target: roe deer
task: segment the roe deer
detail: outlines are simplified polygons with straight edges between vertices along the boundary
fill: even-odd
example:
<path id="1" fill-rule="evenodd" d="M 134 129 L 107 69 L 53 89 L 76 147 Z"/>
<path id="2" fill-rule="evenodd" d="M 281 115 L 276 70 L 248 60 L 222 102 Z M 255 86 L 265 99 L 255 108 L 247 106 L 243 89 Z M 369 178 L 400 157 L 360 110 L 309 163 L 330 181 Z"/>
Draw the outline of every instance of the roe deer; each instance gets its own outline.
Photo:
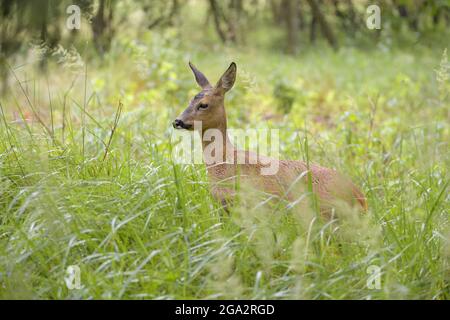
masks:
<path id="1" fill-rule="evenodd" d="M 173 123 L 173 127 L 177 129 L 198 130 L 201 138 L 203 150 L 203 157 L 206 164 L 211 186 L 212 195 L 227 209 L 227 205 L 233 198 L 236 192 L 232 183 L 225 184 L 224 181 L 233 181 L 238 177 L 247 181 L 255 188 L 269 194 L 293 201 L 300 197 L 291 186 L 301 180 L 303 185 L 307 182 L 317 197 L 320 214 L 329 215 L 337 202 L 343 202 L 352 206 L 356 205 L 359 210 L 367 210 L 366 200 L 362 192 L 347 178 L 334 170 L 317 165 L 291 160 L 280 160 L 258 156 L 256 163 L 249 163 L 253 153 L 248 151 L 236 149 L 230 140 L 227 133 L 227 119 L 224 104 L 224 94 L 233 87 L 236 77 L 236 65 L 233 61 L 214 87 L 210 84 L 206 77 L 193 64 L 189 62 L 197 83 L 202 89 L 190 102 L 188 107 Z M 278 170 L 274 174 L 262 175 L 260 170 L 271 161 L 276 163 Z M 207 136 L 209 130 L 217 130 L 223 138 L 217 140 Z M 204 152 L 215 142 L 213 160 L 206 157 Z M 238 163 L 237 159 L 245 159 L 244 163 Z M 196 123 L 200 123 L 202 128 L 196 128 Z"/>

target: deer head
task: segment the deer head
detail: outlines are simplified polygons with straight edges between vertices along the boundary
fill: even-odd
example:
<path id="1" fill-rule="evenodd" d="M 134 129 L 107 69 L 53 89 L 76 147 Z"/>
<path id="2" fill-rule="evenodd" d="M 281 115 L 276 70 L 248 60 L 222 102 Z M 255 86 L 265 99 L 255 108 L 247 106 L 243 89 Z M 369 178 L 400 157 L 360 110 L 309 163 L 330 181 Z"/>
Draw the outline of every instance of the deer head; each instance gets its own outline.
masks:
<path id="1" fill-rule="evenodd" d="M 196 68 L 193 64 L 189 62 L 189 65 L 194 74 L 196 82 L 202 89 L 190 102 L 188 106 L 183 112 L 173 123 L 173 128 L 180 129 L 194 130 L 194 121 L 200 121 L 203 132 L 209 129 L 213 129 L 226 130 L 226 114 L 224 106 L 224 94 L 231 89 L 234 84 L 236 77 L 236 64 L 233 62 L 218 81 L 215 86 L 211 86 L 205 75 Z"/>

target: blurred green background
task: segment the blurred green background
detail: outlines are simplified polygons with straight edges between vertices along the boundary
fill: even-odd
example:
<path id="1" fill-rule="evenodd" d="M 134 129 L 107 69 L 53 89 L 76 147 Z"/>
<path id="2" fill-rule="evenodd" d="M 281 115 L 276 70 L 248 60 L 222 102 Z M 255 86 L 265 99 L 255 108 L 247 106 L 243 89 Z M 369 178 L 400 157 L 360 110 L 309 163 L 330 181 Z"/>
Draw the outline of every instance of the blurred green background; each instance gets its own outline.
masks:
<path id="1" fill-rule="evenodd" d="M 281 0 L 57 1 L 0 1 L 0 16 L 0 298 L 83 299 L 269 298 L 286 299 L 448 299 L 450 270 L 448 168 L 450 66 L 448 60 L 450 5 L 448 1 Z M 285 204 L 274 209 L 260 204 L 238 204 L 228 215 L 210 195 L 204 165 L 176 165 L 171 159 L 171 123 L 199 90 L 187 65 L 189 59 L 214 83 L 233 60 L 239 66 L 235 87 L 227 94 L 225 103 L 230 128 L 279 128 L 282 158 L 309 160 L 345 172 L 360 186 L 368 198 L 369 212 L 363 216 L 349 212 L 332 222 L 306 221 L 303 213 Z M 80 289 L 66 287 L 67 268 L 74 264 L 81 269 Z M 372 3 L 380 6 L 380 29 L 369 29 L 366 23 L 373 13 L 366 10 Z M 381 288 L 367 286 L 369 266 L 380 266 Z M 66 23 L 73 22 L 75 11 L 67 10 L 71 4 L 80 7 L 80 29 L 69 30 Z"/>

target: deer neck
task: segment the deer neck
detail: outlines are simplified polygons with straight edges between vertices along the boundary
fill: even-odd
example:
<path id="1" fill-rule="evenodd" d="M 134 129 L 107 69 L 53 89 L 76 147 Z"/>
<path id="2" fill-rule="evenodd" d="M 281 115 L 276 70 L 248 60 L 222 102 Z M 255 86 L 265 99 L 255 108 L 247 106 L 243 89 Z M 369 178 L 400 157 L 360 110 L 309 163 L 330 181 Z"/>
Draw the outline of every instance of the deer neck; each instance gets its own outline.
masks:
<path id="1" fill-rule="evenodd" d="M 222 162 L 228 162 L 233 160 L 234 158 L 235 147 L 234 146 L 229 138 L 227 131 L 227 125 L 225 120 L 224 123 L 220 125 L 215 128 L 209 128 L 215 130 L 209 131 L 209 129 L 200 131 L 200 134 L 202 142 L 203 154 L 204 158 L 207 156 L 213 155 L 213 158 L 217 160 L 215 164 Z"/>

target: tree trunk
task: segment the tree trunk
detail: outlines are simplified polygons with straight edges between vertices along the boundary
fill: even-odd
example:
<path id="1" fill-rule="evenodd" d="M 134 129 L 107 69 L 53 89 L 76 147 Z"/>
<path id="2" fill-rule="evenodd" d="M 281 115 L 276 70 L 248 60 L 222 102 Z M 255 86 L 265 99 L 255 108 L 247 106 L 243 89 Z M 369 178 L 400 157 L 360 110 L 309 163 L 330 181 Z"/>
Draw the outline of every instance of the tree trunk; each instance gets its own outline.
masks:
<path id="1" fill-rule="evenodd" d="M 93 38 L 94 43 L 98 52 L 103 53 L 109 50 L 113 34 L 112 24 L 113 14 L 113 9 L 111 1 L 107 7 L 106 0 L 100 0 L 99 8 L 96 15 L 92 20 L 92 24 Z"/>
<path id="2" fill-rule="evenodd" d="M 296 54 L 298 49 L 298 34 L 299 30 L 298 7 L 298 0 L 283 0 L 282 4 L 283 8 L 283 14 L 285 23 L 287 39 L 287 50 L 289 54 Z"/>
<path id="3" fill-rule="evenodd" d="M 338 44 L 336 39 L 332 31 L 332 30 L 328 24 L 317 3 L 315 0 L 307 0 L 311 8 L 313 16 L 317 19 L 317 21 L 321 28 L 321 30 L 323 34 L 329 43 L 334 49 L 338 49 Z"/>
<path id="4" fill-rule="evenodd" d="M 299 0 L 297 7 L 298 12 L 297 13 L 299 22 L 298 20 L 299 29 L 301 30 L 304 30 L 306 26 L 305 14 L 304 16 L 303 11 L 304 10 L 300 1 Z"/>
<path id="5" fill-rule="evenodd" d="M 311 43 L 315 43 L 317 31 L 317 20 L 315 16 L 312 16 L 311 20 L 310 29 L 310 41 Z"/>
<path id="6" fill-rule="evenodd" d="M 281 17 L 283 16 L 282 11 L 282 3 L 276 0 L 271 0 L 270 3 L 271 11 L 275 25 L 281 26 L 283 18 Z"/>
<path id="7" fill-rule="evenodd" d="M 225 43 L 227 39 L 226 38 L 225 32 L 222 29 L 220 19 L 220 14 L 218 6 L 215 0 L 209 0 L 210 5 L 216 30 L 221 40 L 221 41 Z"/>

